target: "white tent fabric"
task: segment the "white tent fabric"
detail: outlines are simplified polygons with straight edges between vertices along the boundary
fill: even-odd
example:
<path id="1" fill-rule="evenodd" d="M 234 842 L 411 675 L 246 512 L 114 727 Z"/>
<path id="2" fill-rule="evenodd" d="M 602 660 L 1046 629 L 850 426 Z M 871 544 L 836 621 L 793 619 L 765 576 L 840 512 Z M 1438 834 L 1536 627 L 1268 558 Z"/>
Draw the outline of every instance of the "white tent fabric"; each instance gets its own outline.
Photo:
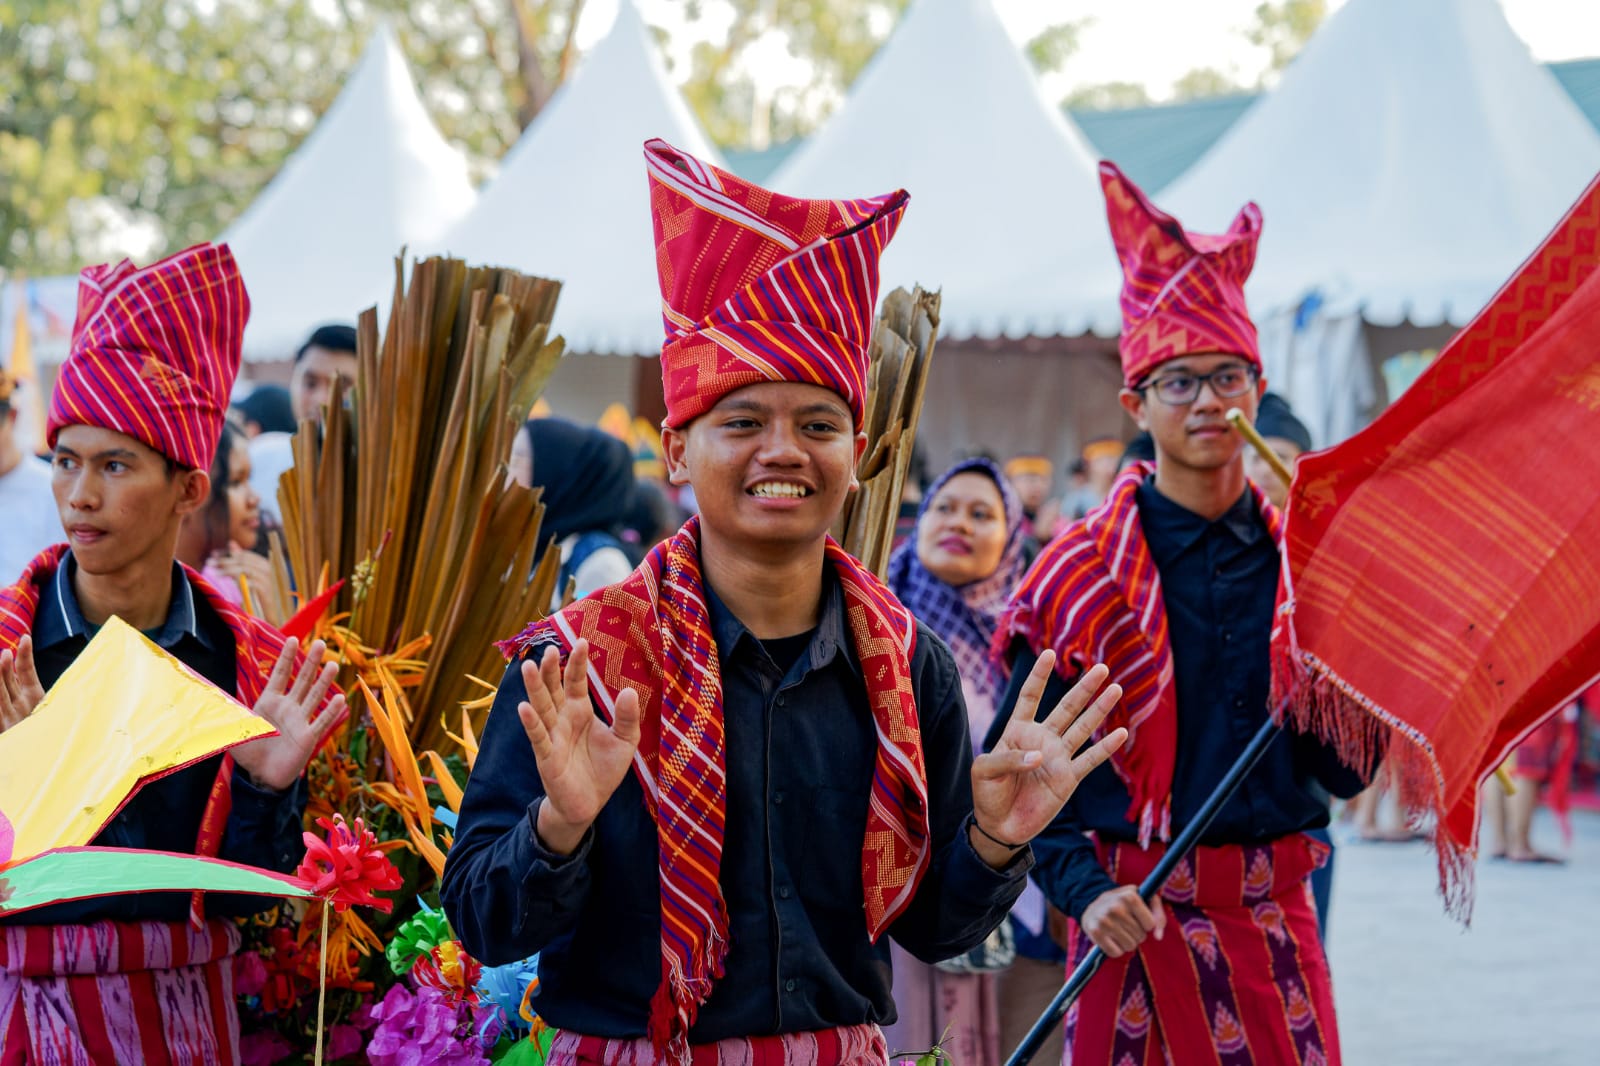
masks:
<path id="1" fill-rule="evenodd" d="M 571 351 L 599 354 L 645 355 L 658 353 L 663 333 L 643 149 L 644 141 L 657 136 L 696 156 L 720 165 L 720 158 L 668 77 L 649 31 L 630 0 L 621 0 L 613 28 L 596 44 L 507 155 L 496 178 L 485 187 L 473 212 L 433 245 L 434 249 L 477 263 L 497 264 L 564 282 L 553 325 Z"/>
<path id="2" fill-rule="evenodd" d="M 1090 330 L 1112 336 L 1119 328 L 1114 287 L 1102 283 L 1098 300 L 1083 299 L 1084 293 L 1061 280 L 1060 264 L 1093 261 L 1114 265 L 1092 150 L 1062 110 L 1044 97 L 1030 69 L 987 0 L 915 0 L 892 36 L 855 83 L 842 109 L 774 174 L 768 185 L 789 195 L 844 198 L 881 194 L 902 186 L 912 194 L 907 213 L 883 260 L 883 289 L 914 284 L 944 289 L 942 336 L 962 337 L 1078 335 Z"/>
<path id="3" fill-rule="evenodd" d="M 237 256 L 253 306 L 245 337 L 246 360 L 267 361 L 288 358 L 314 327 L 329 321 L 351 321 L 392 287 L 393 258 L 405 244 L 414 248 L 435 237 L 471 209 L 475 196 L 464 156 L 444 140 L 426 113 L 394 34 L 386 26 L 378 32 L 336 100 L 266 189 L 223 237 Z"/>
<path id="4" fill-rule="evenodd" d="M 1309 431 L 1315 448 L 1329 447 L 1346 439 L 1369 423 L 1381 404 L 1378 382 L 1366 341 L 1364 322 L 1357 312 L 1331 316 L 1319 308 L 1284 307 L 1255 317 L 1258 327 L 1264 375 L 1270 389 L 1286 399 Z"/>
<path id="5" fill-rule="evenodd" d="M 1192 168 L 1161 192 L 1160 204 L 1195 229 L 1217 233 L 1245 201 L 1254 199 L 1264 211 L 1263 238 L 1248 295 L 1256 313 L 1296 303 L 1318 289 L 1331 316 L 1356 311 L 1376 325 L 1465 325 L 1555 223 L 1600 168 L 1600 136 L 1548 70 L 1535 61 L 1493 0 L 1349 0 L 1312 39 L 1275 90 L 1260 100 Z"/>

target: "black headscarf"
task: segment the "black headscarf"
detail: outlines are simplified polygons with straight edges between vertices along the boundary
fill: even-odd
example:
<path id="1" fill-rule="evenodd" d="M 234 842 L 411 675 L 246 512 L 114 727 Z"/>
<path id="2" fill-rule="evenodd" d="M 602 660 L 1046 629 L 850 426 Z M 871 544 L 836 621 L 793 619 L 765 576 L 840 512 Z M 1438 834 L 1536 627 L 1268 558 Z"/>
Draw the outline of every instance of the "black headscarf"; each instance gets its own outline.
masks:
<path id="1" fill-rule="evenodd" d="M 1264 437 L 1274 437 L 1291 441 L 1303 452 L 1312 450 L 1311 436 L 1305 424 L 1294 414 L 1288 401 L 1277 394 L 1268 392 L 1261 398 L 1255 421 L 1255 428 Z"/>
<path id="2" fill-rule="evenodd" d="M 617 535 L 635 509 L 635 484 L 632 453 L 626 444 L 601 430 L 556 418 L 529 420 L 522 429 L 528 434 L 532 450 L 532 486 L 542 489 L 546 511 L 541 533 L 542 546 L 575 533 L 601 531 Z"/>

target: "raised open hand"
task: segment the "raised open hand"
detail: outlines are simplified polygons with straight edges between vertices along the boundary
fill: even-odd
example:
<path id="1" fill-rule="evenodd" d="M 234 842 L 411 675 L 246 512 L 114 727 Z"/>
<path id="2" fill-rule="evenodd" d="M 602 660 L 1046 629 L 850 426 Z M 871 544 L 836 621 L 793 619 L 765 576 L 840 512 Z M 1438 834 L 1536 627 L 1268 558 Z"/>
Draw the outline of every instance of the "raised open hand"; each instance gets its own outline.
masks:
<path id="1" fill-rule="evenodd" d="M 549 647 L 539 663 L 524 659 L 520 669 L 529 698 L 517 708 L 534 753 L 546 797 L 539 810 L 537 830 L 543 845 L 558 854 L 569 854 L 576 849 L 590 826 L 628 772 L 640 739 L 640 705 L 636 691 L 624 688 L 617 698 L 611 726 L 597 718 L 590 701 L 587 682 L 588 642 L 581 639 L 574 645 L 563 673 L 557 649 Z"/>
<path id="2" fill-rule="evenodd" d="M 1103 687 L 1110 673 L 1103 664 L 1090 668 L 1042 722 L 1034 719 L 1056 657 L 1047 649 L 1038 659 L 1020 693 L 1013 713 L 995 750 L 974 759 L 971 776 L 977 834 L 972 842 L 987 861 L 996 866 L 1019 846 L 1027 843 L 1050 823 L 1075 790 L 1078 784 L 1125 742 L 1128 732 L 1120 727 L 1077 755 L 1121 696 L 1121 687 L 1114 684 Z"/>
<path id="3" fill-rule="evenodd" d="M 46 694 L 35 669 L 31 636 L 25 635 L 19 641 L 15 652 L 10 650 L 0 651 L 0 734 L 32 714 Z"/>
<path id="4" fill-rule="evenodd" d="M 233 749 L 234 760 L 249 773 L 256 785 L 281 792 L 297 780 L 327 734 L 348 716 L 343 694 L 336 695 L 321 714 L 317 712 L 337 672 L 336 663 L 321 664 L 327 646 L 320 640 L 313 643 L 297 674 L 293 668 L 299 641 L 289 638 L 253 711 L 275 727 L 278 735 L 260 738 Z"/>

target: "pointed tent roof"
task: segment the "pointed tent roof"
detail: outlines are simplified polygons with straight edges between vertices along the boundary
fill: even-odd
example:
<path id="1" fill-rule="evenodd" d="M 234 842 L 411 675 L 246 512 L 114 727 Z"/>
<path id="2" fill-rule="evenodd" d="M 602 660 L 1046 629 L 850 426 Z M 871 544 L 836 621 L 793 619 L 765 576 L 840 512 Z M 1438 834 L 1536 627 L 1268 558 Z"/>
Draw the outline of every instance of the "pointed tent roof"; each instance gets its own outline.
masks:
<path id="1" fill-rule="evenodd" d="M 245 340 L 246 358 L 271 360 L 288 357 L 316 326 L 330 321 L 351 321 L 392 286 L 393 258 L 404 244 L 414 246 L 437 235 L 469 209 L 475 197 L 464 156 L 444 140 L 425 111 L 393 32 L 386 25 L 377 32 L 337 99 L 263 192 L 222 238 L 233 247 L 253 303 Z"/>
<path id="2" fill-rule="evenodd" d="M 644 141 L 657 136 L 705 160 L 721 161 L 668 77 L 650 32 L 630 0 L 620 0 L 616 21 L 506 155 L 496 178 L 487 185 L 470 215 L 432 245 L 474 263 L 493 263 L 561 280 L 564 284 L 553 325 L 572 351 L 602 354 L 652 354 L 659 351 L 663 334 L 643 150 Z"/>
<path id="3" fill-rule="evenodd" d="M 1261 99 L 1188 171 L 1157 197 L 1162 206 L 1199 230 L 1217 231 L 1246 200 L 1255 200 L 1265 213 L 1260 252 L 1249 292 L 1253 311 L 1262 312 L 1297 301 L 1318 286 L 1331 311 L 1359 309 L 1372 324 L 1464 325 L 1540 240 L 1600 168 L 1600 136 L 1547 68 L 1537 63 L 1511 29 L 1496 0 L 1349 0 L 1310 41 L 1275 91 Z"/>
<path id="4" fill-rule="evenodd" d="M 988 0 L 915 0 L 890 38 L 852 87 L 843 108 L 774 174 L 767 184 L 788 194 L 823 197 L 866 196 L 905 187 L 912 196 L 905 220 L 883 260 L 883 287 L 916 283 L 944 289 L 942 332 L 945 336 L 1115 333 L 1119 325 L 1114 297 L 1092 309 L 1068 289 L 1045 280 L 1065 255 L 1113 262 L 1092 149 L 1068 117 L 1044 97 L 1024 56 L 1017 49 Z"/>

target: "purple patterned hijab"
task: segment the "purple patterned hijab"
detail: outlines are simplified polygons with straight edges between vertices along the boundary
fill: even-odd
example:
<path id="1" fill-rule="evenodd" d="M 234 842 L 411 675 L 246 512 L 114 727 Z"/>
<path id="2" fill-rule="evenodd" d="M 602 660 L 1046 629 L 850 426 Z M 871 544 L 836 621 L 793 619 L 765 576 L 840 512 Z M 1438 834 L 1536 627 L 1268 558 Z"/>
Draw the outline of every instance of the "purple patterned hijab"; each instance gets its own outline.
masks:
<path id="1" fill-rule="evenodd" d="M 917 518 L 919 526 L 934 498 L 950 479 L 965 472 L 980 472 L 991 478 L 1000 490 L 1007 536 L 999 565 L 990 576 L 960 587 L 951 586 L 924 567 L 916 552 L 917 536 L 913 535 L 889 559 L 887 584 L 909 610 L 950 645 L 967 691 L 987 698 L 989 714 L 1004 693 L 1008 678 L 1004 670 L 988 654 L 998 618 L 1023 571 L 1022 508 L 1016 494 L 996 464 L 982 457 L 960 461 L 942 474 L 925 493 Z"/>

